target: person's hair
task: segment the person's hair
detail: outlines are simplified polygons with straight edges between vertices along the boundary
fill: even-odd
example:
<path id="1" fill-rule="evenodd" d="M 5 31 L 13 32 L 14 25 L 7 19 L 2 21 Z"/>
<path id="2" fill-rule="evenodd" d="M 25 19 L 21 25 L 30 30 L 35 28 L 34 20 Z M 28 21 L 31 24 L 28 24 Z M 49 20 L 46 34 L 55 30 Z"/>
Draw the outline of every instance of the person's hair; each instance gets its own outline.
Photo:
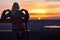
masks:
<path id="1" fill-rule="evenodd" d="M 14 13 L 16 13 L 14 12 L 19 10 L 19 6 L 17 2 L 14 2 L 12 8 L 11 12 Z"/>

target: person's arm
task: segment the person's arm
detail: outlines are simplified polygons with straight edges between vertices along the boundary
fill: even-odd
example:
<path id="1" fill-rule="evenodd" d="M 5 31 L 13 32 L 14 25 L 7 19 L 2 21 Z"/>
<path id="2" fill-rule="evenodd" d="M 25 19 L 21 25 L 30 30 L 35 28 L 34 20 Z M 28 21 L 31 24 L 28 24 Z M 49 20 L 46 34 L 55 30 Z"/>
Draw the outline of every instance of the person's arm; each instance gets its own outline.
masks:
<path id="1" fill-rule="evenodd" d="M 10 10 L 8 10 L 8 14 L 7 12 L 6 17 L 11 17 L 11 15 L 12 15 Z"/>
<path id="2" fill-rule="evenodd" d="M 8 9 L 6 10 L 5 10 L 2 12 L 1 19 L 5 19 L 10 16 L 11 16 L 10 12 L 12 12 Z M 7 14 L 5 13 L 8 12 Z"/>
<path id="3" fill-rule="evenodd" d="M 2 12 L 1 19 L 6 19 L 5 12 L 6 14 L 6 10 L 5 10 Z"/>
<path id="4" fill-rule="evenodd" d="M 29 14 L 27 10 L 23 9 L 19 10 L 22 12 L 25 19 L 25 23 L 28 23 L 29 18 Z"/>

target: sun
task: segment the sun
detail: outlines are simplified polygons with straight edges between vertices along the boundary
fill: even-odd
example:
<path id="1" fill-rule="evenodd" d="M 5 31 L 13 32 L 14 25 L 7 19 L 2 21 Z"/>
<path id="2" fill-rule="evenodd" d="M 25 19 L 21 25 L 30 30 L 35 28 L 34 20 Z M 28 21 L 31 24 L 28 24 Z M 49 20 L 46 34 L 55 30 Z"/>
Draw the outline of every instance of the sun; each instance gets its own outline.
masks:
<path id="1" fill-rule="evenodd" d="M 39 21 L 41 18 L 38 18 Z"/>
<path id="2" fill-rule="evenodd" d="M 33 10 L 30 10 L 30 13 L 33 13 L 44 14 L 46 13 L 46 10 L 44 9 L 37 9 Z"/>

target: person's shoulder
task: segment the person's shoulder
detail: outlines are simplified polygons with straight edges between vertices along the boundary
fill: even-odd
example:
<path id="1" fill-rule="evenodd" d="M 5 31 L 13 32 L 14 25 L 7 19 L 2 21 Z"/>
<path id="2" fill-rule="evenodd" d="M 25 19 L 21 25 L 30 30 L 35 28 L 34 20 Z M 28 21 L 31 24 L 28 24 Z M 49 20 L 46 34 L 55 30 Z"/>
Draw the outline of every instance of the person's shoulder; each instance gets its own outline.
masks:
<path id="1" fill-rule="evenodd" d="M 20 9 L 20 11 L 28 11 L 25 9 Z"/>

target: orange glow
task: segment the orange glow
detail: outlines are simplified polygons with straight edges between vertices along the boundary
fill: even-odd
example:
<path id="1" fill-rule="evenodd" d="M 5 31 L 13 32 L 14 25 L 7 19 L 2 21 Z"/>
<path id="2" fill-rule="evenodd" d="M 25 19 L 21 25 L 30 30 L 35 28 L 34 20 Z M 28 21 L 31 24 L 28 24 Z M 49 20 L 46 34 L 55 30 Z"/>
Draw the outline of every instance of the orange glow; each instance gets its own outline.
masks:
<path id="1" fill-rule="evenodd" d="M 39 21 L 41 18 L 38 18 Z"/>
<path id="2" fill-rule="evenodd" d="M 56 18 L 60 19 L 60 2 L 18 2 L 20 7 L 20 9 L 24 9 L 28 10 L 28 11 L 30 15 L 30 19 L 39 19 L 37 20 L 44 19 L 56 19 L 54 18 L 58 19 Z M 11 11 L 13 1 L 12 3 L 4 3 L 0 5 L 0 14 L 1 14 L 3 10 L 8 9 L 10 9 Z M 5 4 L 6 4 L 6 5 L 5 6 Z M 41 16 L 41 14 L 42 14 L 42 15 Z"/>
<path id="3" fill-rule="evenodd" d="M 46 13 L 46 10 L 42 9 L 34 9 L 36 10 L 31 10 L 28 12 L 33 13 L 44 14 Z"/>
<path id="4" fill-rule="evenodd" d="M 60 28 L 60 26 L 52 25 L 54 26 L 44 26 L 44 28 Z"/>

